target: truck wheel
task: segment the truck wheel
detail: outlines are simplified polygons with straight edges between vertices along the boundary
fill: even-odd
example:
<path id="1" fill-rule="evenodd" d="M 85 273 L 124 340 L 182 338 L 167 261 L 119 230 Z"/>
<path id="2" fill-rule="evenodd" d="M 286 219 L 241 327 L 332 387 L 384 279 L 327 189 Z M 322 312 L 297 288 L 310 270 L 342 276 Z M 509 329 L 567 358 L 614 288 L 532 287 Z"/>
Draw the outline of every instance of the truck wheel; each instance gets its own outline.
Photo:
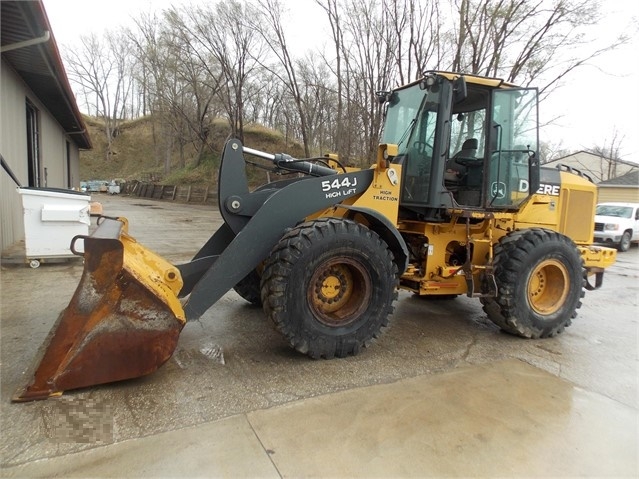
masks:
<path id="1" fill-rule="evenodd" d="M 266 262 L 262 278 L 262 300 L 264 311 L 294 349 L 313 358 L 343 357 L 356 354 L 378 336 L 389 321 L 389 316 L 393 311 L 393 301 L 397 299 L 398 269 L 387 246 L 376 233 L 353 221 L 329 218 L 306 222 L 290 230 L 280 241 Z"/>
<path id="2" fill-rule="evenodd" d="M 618 246 L 618 250 L 621 252 L 626 252 L 630 248 L 631 242 L 631 236 L 632 236 L 630 231 L 625 231 L 622 236 L 620 242 Z"/>
<path id="3" fill-rule="evenodd" d="M 497 285 L 497 298 L 482 298 L 484 311 L 493 322 L 506 332 L 526 338 L 543 338 L 557 335 L 570 325 L 585 293 L 582 261 L 578 250 L 572 241 L 565 236 L 553 231 L 535 228 L 515 232 L 502 238 L 495 247 L 494 266 L 495 281 Z"/>
<path id="4" fill-rule="evenodd" d="M 260 292 L 260 286 L 261 278 L 257 270 L 254 269 L 235 285 L 233 290 L 244 299 L 253 305 L 257 306 L 261 306 L 262 304 Z"/>

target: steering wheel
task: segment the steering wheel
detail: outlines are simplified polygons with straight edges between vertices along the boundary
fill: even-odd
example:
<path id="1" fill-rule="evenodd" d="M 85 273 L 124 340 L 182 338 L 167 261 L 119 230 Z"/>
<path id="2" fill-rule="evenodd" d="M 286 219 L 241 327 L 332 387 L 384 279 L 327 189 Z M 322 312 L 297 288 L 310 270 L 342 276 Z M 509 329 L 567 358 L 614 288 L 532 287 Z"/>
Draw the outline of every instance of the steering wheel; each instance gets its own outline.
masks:
<path id="1" fill-rule="evenodd" d="M 468 166 L 479 165 L 481 164 L 482 160 L 477 158 L 467 158 L 461 157 L 463 158 L 454 158 L 454 161 L 464 166 Z"/>
<path id="2" fill-rule="evenodd" d="M 433 146 L 426 142 L 420 141 L 415 141 L 413 145 L 413 148 L 421 155 L 425 155 L 428 147 L 428 150 L 429 148 L 431 155 L 433 150 Z"/>

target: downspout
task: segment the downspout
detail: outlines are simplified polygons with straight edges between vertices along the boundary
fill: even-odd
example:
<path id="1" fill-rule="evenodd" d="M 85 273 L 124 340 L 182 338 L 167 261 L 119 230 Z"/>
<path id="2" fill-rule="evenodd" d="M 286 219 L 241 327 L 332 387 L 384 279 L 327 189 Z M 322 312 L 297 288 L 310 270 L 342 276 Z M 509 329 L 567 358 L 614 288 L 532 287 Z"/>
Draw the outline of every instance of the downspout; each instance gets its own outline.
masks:
<path id="1" fill-rule="evenodd" d="M 50 31 L 46 30 L 42 36 L 19 42 L 18 42 L 0 47 L 0 53 L 4 53 L 13 50 L 31 46 L 46 42 L 50 40 L 51 36 Z"/>
<path id="2" fill-rule="evenodd" d="M 51 34 L 49 30 L 45 30 L 42 36 L 0 47 L 0 53 L 4 53 L 10 51 L 40 44 L 48 42 L 51 38 Z M 49 71 L 52 75 L 55 82 L 56 82 L 62 93 L 68 92 L 60 82 L 52 66 L 44 55 L 43 59 Z M 76 110 L 71 104 L 67 95 L 63 95 L 67 104 L 69 107 L 70 111 L 75 112 Z M 82 130 L 77 132 L 65 132 L 65 134 L 86 134 L 86 129 Z M 55 48 L 57 56 L 57 48 Z"/>

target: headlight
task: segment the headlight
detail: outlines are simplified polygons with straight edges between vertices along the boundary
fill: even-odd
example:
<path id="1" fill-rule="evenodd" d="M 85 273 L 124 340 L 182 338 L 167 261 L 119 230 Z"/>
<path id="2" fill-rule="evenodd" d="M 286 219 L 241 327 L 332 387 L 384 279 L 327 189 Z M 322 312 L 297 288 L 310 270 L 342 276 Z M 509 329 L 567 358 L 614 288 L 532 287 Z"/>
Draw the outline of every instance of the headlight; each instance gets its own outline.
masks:
<path id="1" fill-rule="evenodd" d="M 604 225 L 604 230 L 607 231 L 615 231 L 619 230 L 619 224 L 610 223 Z"/>

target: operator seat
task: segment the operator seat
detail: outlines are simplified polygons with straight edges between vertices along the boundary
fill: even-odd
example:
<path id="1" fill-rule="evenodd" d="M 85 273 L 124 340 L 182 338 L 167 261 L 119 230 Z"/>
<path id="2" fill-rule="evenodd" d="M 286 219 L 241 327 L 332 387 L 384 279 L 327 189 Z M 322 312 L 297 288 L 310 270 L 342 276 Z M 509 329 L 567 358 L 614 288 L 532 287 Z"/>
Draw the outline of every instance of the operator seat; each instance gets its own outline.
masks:
<path id="1" fill-rule="evenodd" d="M 460 151 L 456 153 L 453 157 L 453 159 L 459 158 L 472 159 L 476 159 L 476 154 L 478 147 L 478 140 L 475 138 L 470 138 L 465 140 Z"/>
<path id="2" fill-rule="evenodd" d="M 446 162 L 445 179 L 445 184 L 449 189 L 454 188 L 461 183 L 466 173 L 466 166 L 456 161 L 457 160 L 475 160 L 478 147 L 478 140 L 475 138 L 469 138 L 464 141 L 460 150 L 450 159 Z"/>

